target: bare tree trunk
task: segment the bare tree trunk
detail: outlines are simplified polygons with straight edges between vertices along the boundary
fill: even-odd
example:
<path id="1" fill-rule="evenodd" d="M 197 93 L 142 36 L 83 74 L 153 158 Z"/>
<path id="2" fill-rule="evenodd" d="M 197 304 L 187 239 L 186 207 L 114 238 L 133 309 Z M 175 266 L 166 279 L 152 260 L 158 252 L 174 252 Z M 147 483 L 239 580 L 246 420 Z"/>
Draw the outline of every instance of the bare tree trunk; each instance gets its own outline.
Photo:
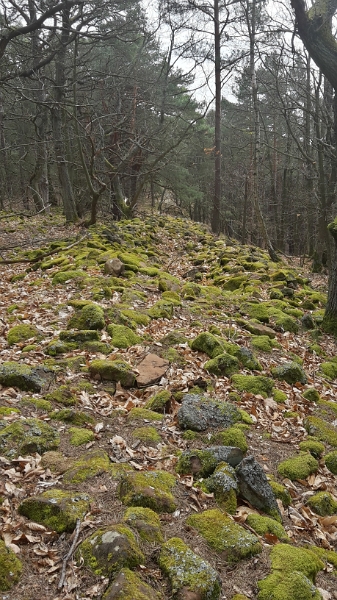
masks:
<path id="1" fill-rule="evenodd" d="M 213 207 L 211 223 L 213 233 L 219 234 L 220 230 L 221 198 L 221 58 L 220 35 L 219 6 L 219 0 L 214 0 L 214 42 L 215 74 L 215 148 L 214 177 L 214 190 Z"/>

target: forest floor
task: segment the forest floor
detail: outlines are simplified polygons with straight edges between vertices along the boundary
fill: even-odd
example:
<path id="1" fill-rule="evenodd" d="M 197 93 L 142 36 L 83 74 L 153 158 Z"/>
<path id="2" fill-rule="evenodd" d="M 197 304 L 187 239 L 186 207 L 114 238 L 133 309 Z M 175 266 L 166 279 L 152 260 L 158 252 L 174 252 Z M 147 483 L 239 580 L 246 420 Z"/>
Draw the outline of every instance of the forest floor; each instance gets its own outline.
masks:
<path id="1" fill-rule="evenodd" d="M 337 503 L 336 478 L 325 465 L 324 457 L 337 446 L 332 437 L 321 440 L 324 446 L 313 473 L 299 480 L 281 476 L 278 471 L 279 462 L 299 454 L 299 444 L 308 437 L 306 419 L 316 414 L 334 426 L 337 418 L 335 355 L 335 340 L 319 331 L 327 287 L 327 276 L 310 274 L 310 264 L 302 266 L 296 258 L 272 264 L 264 251 L 223 238 L 215 238 L 205 226 L 182 219 L 145 215 L 140 219 L 96 226 L 85 232 L 74 226 L 65 226 L 59 215 L 35 217 L 27 221 L 12 217 L 0 221 L 1 256 L 4 262 L 0 266 L 0 365 L 7 361 L 51 369 L 54 377 L 49 389 L 31 393 L 14 386 L 0 385 L 0 522 L 1 534 L 6 545 L 22 562 L 22 573 L 15 586 L 0 593 L 1 600 L 66 600 L 102 598 L 110 579 L 94 574 L 76 558 L 76 547 L 64 563 L 76 533 L 59 533 L 18 513 L 20 504 L 27 498 L 55 488 L 90 494 L 90 506 L 80 523 L 75 546 L 99 527 L 119 522 L 126 510 L 118 491 L 118 481 L 102 468 L 78 484 L 64 482 L 63 477 L 78 459 L 98 449 L 107 454 L 113 464 L 127 464 L 138 473 L 162 469 L 178 478 L 174 493 L 177 505 L 175 512 L 159 514 L 164 540 L 177 536 L 216 569 L 223 583 L 220 598 L 230 600 L 237 594 L 258 599 L 258 582 L 270 573 L 269 551 L 280 542 L 274 534 L 256 534 L 263 550 L 252 558 L 230 563 L 224 554 L 215 551 L 186 521 L 187 517 L 218 506 L 213 494 L 201 490 L 191 474 L 177 474 L 176 467 L 180 451 L 205 448 L 214 431 L 187 435 L 179 426 L 177 416 L 184 394 L 192 390 L 223 401 L 236 397 L 237 405 L 251 416 L 251 424 L 244 431 L 248 446 L 247 455 L 253 455 L 266 472 L 286 487 L 292 500 L 288 507 L 277 501 L 290 543 L 298 548 L 307 545 L 331 551 L 337 548 L 337 504 L 331 514 L 318 515 L 307 503 L 317 491 L 327 491 Z M 271 376 L 271 369 L 291 361 L 300 363 L 306 375 L 307 383 L 274 380 L 276 388 L 285 394 L 280 398 L 238 390 L 231 377 L 211 375 L 204 367 L 209 358 L 204 352 L 192 350 L 189 344 L 201 333 L 211 330 L 220 339 L 254 351 L 261 370 L 250 370 L 240 365 L 240 374 Z M 77 311 L 75 300 L 94 302 L 104 310 L 106 325 L 99 330 L 99 337 L 107 349 L 105 353 L 82 347 L 72 347 L 68 352 L 50 357 L 49 349 Z M 5 427 L 33 418 L 52 426 L 60 437 L 56 467 L 35 452 L 20 456 L 1 439 Z M 91 361 L 121 358 L 130 364 L 137 377 L 139 364 L 150 352 L 168 360 L 165 372 L 156 383 L 127 387 L 92 376 Z M 114 348 L 106 326 L 128 309 L 145 315 L 163 296 L 159 288 L 168 285 L 180 297 L 166 318 L 151 318 L 146 324 L 135 326 L 141 341 L 128 348 Z M 140 542 L 147 558 L 135 571 L 165 599 L 173 597 L 169 580 L 157 564 L 161 544 Z M 324 600 L 337 598 L 335 569 L 337 564 L 332 552 L 314 582 Z M 132 419 L 132 410 L 142 406 L 161 390 L 169 391 L 169 399 L 159 420 Z M 254 337 L 245 326 L 258 321 L 274 331 L 273 347 L 262 350 L 251 344 Z M 237 510 L 230 518 L 248 531 L 254 530 L 246 524 L 247 515 L 260 512 L 239 495 Z M 114 277 L 104 273 L 104 260 L 117 254 L 127 268 L 124 276 Z M 89 416 L 80 427 L 91 435 L 82 445 L 74 445 L 72 435 L 76 413 Z M 12 342 L 6 337 L 12 328 L 24 324 L 34 327 L 37 335 Z M 139 427 L 152 426 L 160 437 L 145 441 L 138 438 Z M 165 337 L 179 331 L 187 340 L 167 348 Z M 313 387 L 321 395 L 318 402 L 309 401 L 302 394 Z M 295 325 L 287 331 L 280 321 L 280 309 Z M 302 327 L 301 315 L 313 316 L 312 330 Z M 71 404 L 72 422 L 57 416 Z M 256 307 L 267 306 L 270 315 L 257 318 Z M 55 275 L 61 272 L 70 273 L 63 283 L 56 283 Z M 68 391 L 64 398 L 53 395 L 62 385 Z M 51 255 L 42 257 L 31 253 L 38 249 Z M 272 290 L 279 292 L 279 300 L 270 300 Z"/>

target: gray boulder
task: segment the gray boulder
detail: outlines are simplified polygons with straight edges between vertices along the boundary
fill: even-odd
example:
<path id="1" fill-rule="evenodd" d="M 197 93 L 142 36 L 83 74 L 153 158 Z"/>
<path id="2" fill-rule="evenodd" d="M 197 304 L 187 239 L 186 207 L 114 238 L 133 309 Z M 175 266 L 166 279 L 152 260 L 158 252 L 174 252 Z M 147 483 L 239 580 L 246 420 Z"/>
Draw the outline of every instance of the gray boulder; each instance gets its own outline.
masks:
<path id="1" fill-rule="evenodd" d="M 276 519 L 277 521 L 281 522 L 282 520 L 275 496 L 262 467 L 255 459 L 252 455 L 243 459 L 236 469 L 236 475 L 238 480 L 240 495 L 248 501 L 251 505 Z"/>
<path id="2" fill-rule="evenodd" d="M 189 429 L 195 431 L 203 431 L 210 427 L 215 428 L 220 427 L 227 428 L 237 422 L 241 421 L 241 414 L 237 407 L 230 403 L 214 399 L 208 398 L 202 395 L 196 394 L 187 394 L 183 397 L 182 404 L 177 415 L 179 426 L 183 429 Z"/>

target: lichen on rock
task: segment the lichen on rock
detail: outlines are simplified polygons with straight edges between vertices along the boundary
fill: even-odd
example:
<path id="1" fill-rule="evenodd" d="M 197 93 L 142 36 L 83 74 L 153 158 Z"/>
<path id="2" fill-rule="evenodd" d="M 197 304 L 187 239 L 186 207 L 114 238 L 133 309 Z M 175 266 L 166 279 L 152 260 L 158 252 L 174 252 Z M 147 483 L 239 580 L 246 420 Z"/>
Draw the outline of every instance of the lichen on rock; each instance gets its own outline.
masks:
<path id="1" fill-rule="evenodd" d="M 12 458 L 21 455 L 31 454 L 37 452 L 41 454 L 49 450 L 56 450 L 60 442 L 60 437 L 58 431 L 40 419 L 34 418 L 26 418 L 28 419 L 13 422 L 0 429 L 0 450 L 4 455 Z"/>
<path id="2" fill-rule="evenodd" d="M 187 394 L 183 396 L 182 404 L 177 414 L 179 426 L 183 429 L 188 429 L 197 431 L 201 431 L 205 430 L 209 427 L 228 427 L 237 422 L 242 421 L 242 417 L 238 408 L 233 404 L 214 399 L 198 394 Z"/>
<path id="3" fill-rule="evenodd" d="M 143 507 L 131 507 L 126 510 L 124 517 L 124 521 L 132 528 L 137 530 L 141 539 L 148 542 L 156 542 L 163 543 L 164 539 L 161 530 L 160 520 L 157 513 L 149 508 Z"/>
<path id="4" fill-rule="evenodd" d="M 163 512 L 172 513 L 176 508 L 177 504 L 172 492 L 172 490 L 176 482 L 175 477 L 169 473 L 162 471 L 149 471 L 147 472 L 127 472 L 121 475 L 118 494 L 121 500 L 126 506 L 140 506 L 151 509 L 159 513 Z"/>
<path id="5" fill-rule="evenodd" d="M 291 361 L 292 362 L 287 362 L 270 370 L 274 378 L 285 381 L 291 385 L 298 382 L 302 384 L 307 384 L 307 377 L 302 367 L 298 363 Z"/>
<path id="6" fill-rule="evenodd" d="M 70 491 L 64 491 L 57 489 L 53 489 L 42 493 L 41 495 L 29 497 L 22 501 L 19 507 L 19 513 L 31 520 L 44 525 L 58 533 L 67 532 L 72 532 L 75 528 L 77 519 L 82 520 L 86 512 L 88 512 L 90 504 L 90 498 L 87 494 Z"/>

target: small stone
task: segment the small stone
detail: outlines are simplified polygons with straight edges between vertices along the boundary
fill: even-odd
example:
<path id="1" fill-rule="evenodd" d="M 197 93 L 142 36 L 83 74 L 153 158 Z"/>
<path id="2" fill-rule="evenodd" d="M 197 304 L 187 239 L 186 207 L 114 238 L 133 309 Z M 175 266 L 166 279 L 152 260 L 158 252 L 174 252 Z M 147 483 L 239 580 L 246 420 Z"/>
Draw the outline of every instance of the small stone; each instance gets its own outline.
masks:
<path id="1" fill-rule="evenodd" d="M 137 365 L 137 369 L 139 373 L 136 378 L 138 386 L 145 387 L 154 384 L 164 376 L 169 366 L 169 361 L 162 358 L 154 354 L 149 354 Z"/>
<path id="2" fill-rule="evenodd" d="M 268 514 L 280 522 L 282 521 L 280 512 L 274 494 L 263 469 L 253 456 L 250 456 L 243 459 L 236 469 L 236 473 L 239 485 L 240 495 L 256 508 Z"/>
<path id="3" fill-rule="evenodd" d="M 125 270 L 125 265 L 117 258 L 113 258 L 111 259 L 106 261 L 105 265 L 104 266 L 104 273 L 107 274 L 117 277 L 122 276 Z"/>
<path id="4" fill-rule="evenodd" d="M 241 414 L 237 407 L 230 403 L 216 400 L 197 394 L 187 394 L 183 396 L 182 404 L 177 415 L 179 426 L 183 429 L 187 429 L 195 431 L 201 431 L 205 430 L 209 427 L 223 427 L 227 428 L 237 422 L 242 420 Z"/>

